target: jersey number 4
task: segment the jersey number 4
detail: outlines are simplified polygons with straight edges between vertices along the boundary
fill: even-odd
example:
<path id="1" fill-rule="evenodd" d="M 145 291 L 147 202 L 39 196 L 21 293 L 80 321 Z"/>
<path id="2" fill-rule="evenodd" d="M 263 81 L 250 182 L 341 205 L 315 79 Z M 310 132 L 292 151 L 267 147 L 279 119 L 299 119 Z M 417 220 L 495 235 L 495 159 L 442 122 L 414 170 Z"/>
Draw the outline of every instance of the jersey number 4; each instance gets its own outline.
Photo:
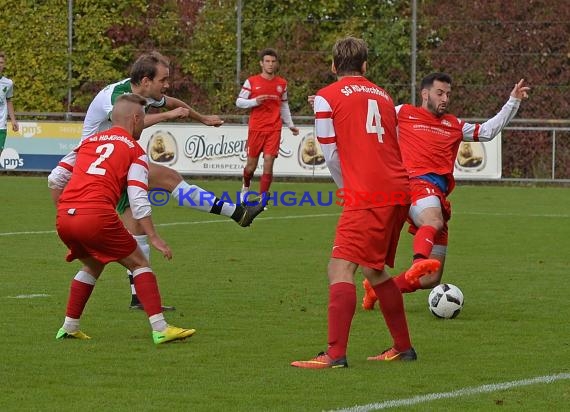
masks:
<path id="1" fill-rule="evenodd" d="M 91 163 L 87 171 L 88 174 L 97 175 L 106 175 L 106 169 L 99 167 L 103 161 L 110 157 L 115 148 L 113 144 L 109 143 L 101 145 L 96 148 L 96 153 L 99 153 L 100 155 L 98 159 Z"/>
<path id="2" fill-rule="evenodd" d="M 378 139 L 378 142 L 383 143 L 383 139 L 384 129 L 381 124 L 381 116 L 378 105 L 377 101 L 369 98 L 368 103 L 368 107 L 366 125 L 366 129 L 367 133 L 376 134 Z"/>

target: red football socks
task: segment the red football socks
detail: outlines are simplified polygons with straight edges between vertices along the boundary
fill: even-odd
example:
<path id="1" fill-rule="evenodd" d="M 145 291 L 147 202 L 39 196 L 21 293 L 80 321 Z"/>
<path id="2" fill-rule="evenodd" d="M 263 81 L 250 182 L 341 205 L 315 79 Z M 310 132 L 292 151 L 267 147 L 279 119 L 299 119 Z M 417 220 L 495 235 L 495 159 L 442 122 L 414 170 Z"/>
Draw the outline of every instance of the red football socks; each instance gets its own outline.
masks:
<path id="1" fill-rule="evenodd" d="M 401 352 L 405 351 L 411 348 L 411 344 L 406 317 L 404 308 L 403 297 L 395 281 L 391 277 L 390 279 L 373 287 L 376 294 L 379 300 L 379 304 L 387 326 L 394 341 L 394 348 Z"/>
<path id="2" fill-rule="evenodd" d="M 136 273 L 134 277 L 134 283 L 136 292 L 139 299 L 142 304 L 145 311 L 149 317 L 157 314 L 162 313 L 161 299 L 155 275 L 151 272 L 149 268 L 145 268 L 149 270 L 141 273 Z"/>
<path id="3" fill-rule="evenodd" d="M 429 225 L 422 225 L 417 231 L 414 237 L 413 242 L 413 249 L 414 261 L 418 255 L 424 258 L 428 258 L 432 251 L 435 242 L 434 240 L 438 230 L 434 227 Z"/>
<path id="4" fill-rule="evenodd" d="M 343 282 L 330 285 L 329 292 L 328 323 L 328 348 L 327 353 L 333 359 L 341 358 L 346 356 L 346 352 L 351 324 L 356 308 L 356 288 L 354 284 Z"/>
<path id="5" fill-rule="evenodd" d="M 94 285 L 88 284 L 75 279 L 73 279 L 71 283 L 69 297 L 66 312 L 66 316 L 75 319 L 80 319 L 81 316 L 87 302 L 94 288 Z"/>
<path id="6" fill-rule="evenodd" d="M 268 192 L 271 184 L 273 175 L 265 173 L 261 175 L 260 180 L 260 194 L 262 194 Z"/>
<path id="7" fill-rule="evenodd" d="M 243 185 L 246 187 L 250 187 L 252 176 L 253 178 L 253 173 L 247 173 L 245 168 L 244 167 L 243 174 Z"/>

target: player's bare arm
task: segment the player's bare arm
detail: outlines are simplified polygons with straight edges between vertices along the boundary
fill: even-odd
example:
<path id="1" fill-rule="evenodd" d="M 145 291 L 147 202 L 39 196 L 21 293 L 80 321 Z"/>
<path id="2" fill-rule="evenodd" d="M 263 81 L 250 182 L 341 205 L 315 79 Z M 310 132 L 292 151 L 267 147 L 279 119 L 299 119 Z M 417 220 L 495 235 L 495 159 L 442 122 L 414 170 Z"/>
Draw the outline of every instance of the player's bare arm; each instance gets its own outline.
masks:
<path id="1" fill-rule="evenodd" d="M 61 195 L 63 191 L 63 189 L 50 188 L 50 194 L 54 203 L 55 206 L 57 207 L 58 202 Z"/>
<path id="2" fill-rule="evenodd" d="M 198 112 L 192 108 L 186 103 L 179 99 L 174 98 L 166 95 L 166 103 L 165 107 L 168 109 L 175 110 L 179 108 L 185 108 L 188 112 L 187 117 L 200 122 L 204 124 L 204 125 L 217 127 L 221 126 L 224 122 L 219 116 L 215 115 L 204 115 Z"/>
<path id="3" fill-rule="evenodd" d="M 158 113 L 146 114 L 144 120 L 144 127 L 146 128 L 161 122 L 180 119 L 184 119 L 189 117 L 189 110 L 183 107 L 179 107 L 174 109 Z"/>
<path id="4" fill-rule="evenodd" d="M 147 216 L 138 220 L 145 233 L 147 234 L 150 244 L 162 253 L 164 257 L 168 259 L 168 260 L 172 259 L 172 252 L 170 248 L 166 242 L 160 237 L 156 231 L 152 222 L 151 216 Z"/>
<path id="5" fill-rule="evenodd" d="M 524 79 L 520 79 L 520 81 L 516 84 L 515 85 L 510 95 L 515 98 L 522 100 L 528 98 L 528 92 L 529 92 L 531 88 L 527 86 L 525 86 L 525 82 Z"/>
<path id="6" fill-rule="evenodd" d="M 7 103 L 8 113 L 11 121 L 12 129 L 16 133 L 19 129 L 19 125 L 16 119 L 13 105 L 11 99 L 7 99 Z"/>

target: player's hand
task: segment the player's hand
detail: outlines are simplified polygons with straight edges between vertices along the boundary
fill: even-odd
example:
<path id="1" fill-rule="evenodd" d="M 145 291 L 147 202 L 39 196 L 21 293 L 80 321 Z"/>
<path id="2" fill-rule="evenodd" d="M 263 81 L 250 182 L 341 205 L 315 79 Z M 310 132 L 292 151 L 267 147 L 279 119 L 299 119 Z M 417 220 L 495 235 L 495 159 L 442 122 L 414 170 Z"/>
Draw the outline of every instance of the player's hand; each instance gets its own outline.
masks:
<path id="1" fill-rule="evenodd" d="M 299 128 L 295 127 L 291 127 L 289 128 L 294 136 L 297 136 L 299 133 Z"/>
<path id="2" fill-rule="evenodd" d="M 313 109 L 314 109 L 314 102 L 316 95 L 309 95 L 307 99 L 309 104 L 310 104 Z"/>
<path id="3" fill-rule="evenodd" d="M 164 240 L 157 235 L 153 235 L 155 236 L 149 236 L 149 240 L 152 246 L 154 247 L 162 253 L 163 257 L 167 258 L 168 260 L 172 259 L 172 252 L 170 248 Z"/>
<path id="4" fill-rule="evenodd" d="M 279 98 L 278 96 L 274 95 L 261 95 L 256 97 L 256 101 L 258 105 L 261 105 L 264 101 L 271 100 L 278 100 Z"/>
<path id="5" fill-rule="evenodd" d="M 18 122 L 13 122 L 12 125 L 12 129 L 15 133 L 16 132 L 19 130 L 19 126 Z"/>
<path id="6" fill-rule="evenodd" d="M 169 120 L 182 119 L 189 117 L 190 112 L 188 108 L 182 107 L 177 107 L 177 108 L 170 110 L 166 112 L 169 117 Z"/>
<path id="7" fill-rule="evenodd" d="M 202 123 L 208 126 L 212 126 L 217 127 L 222 126 L 224 122 L 219 116 L 215 115 L 204 115 L 202 119 Z"/>
<path id="8" fill-rule="evenodd" d="M 528 97 L 528 92 L 530 91 L 530 87 L 524 85 L 524 79 L 521 79 L 514 87 L 510 95 L 515 98 L 522 100 L 523 99 L 527 99 Z"/>

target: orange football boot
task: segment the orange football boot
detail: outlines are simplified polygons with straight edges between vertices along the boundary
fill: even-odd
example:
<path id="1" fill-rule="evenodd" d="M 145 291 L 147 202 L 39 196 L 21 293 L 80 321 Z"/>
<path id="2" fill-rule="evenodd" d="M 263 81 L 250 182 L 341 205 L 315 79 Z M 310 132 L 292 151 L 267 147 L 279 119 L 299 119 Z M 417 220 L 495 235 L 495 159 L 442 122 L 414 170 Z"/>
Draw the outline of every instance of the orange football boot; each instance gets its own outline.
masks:
<path id="1" fill-rule="evenodd" d="M 364 290 L 365 288 L 365 293 L 363 298 L 362 307 L 365 310 L 373 310 L 374 308 L 375 302 L 378 300 L 373 288 L 367 279 L 364 279 L 363 284 Z"/>
<path id="2" fill-rule="evenodd" d="M 411 285 L 416 288 L 420 288 L 420 284 L 419 281 L 422 276 L 433 273 L 440 269 L 441 265 L 440 261 L 436 259 L 423 259 L 417 261 L 406 271 L 405 276 L 406 281 Z"/>

